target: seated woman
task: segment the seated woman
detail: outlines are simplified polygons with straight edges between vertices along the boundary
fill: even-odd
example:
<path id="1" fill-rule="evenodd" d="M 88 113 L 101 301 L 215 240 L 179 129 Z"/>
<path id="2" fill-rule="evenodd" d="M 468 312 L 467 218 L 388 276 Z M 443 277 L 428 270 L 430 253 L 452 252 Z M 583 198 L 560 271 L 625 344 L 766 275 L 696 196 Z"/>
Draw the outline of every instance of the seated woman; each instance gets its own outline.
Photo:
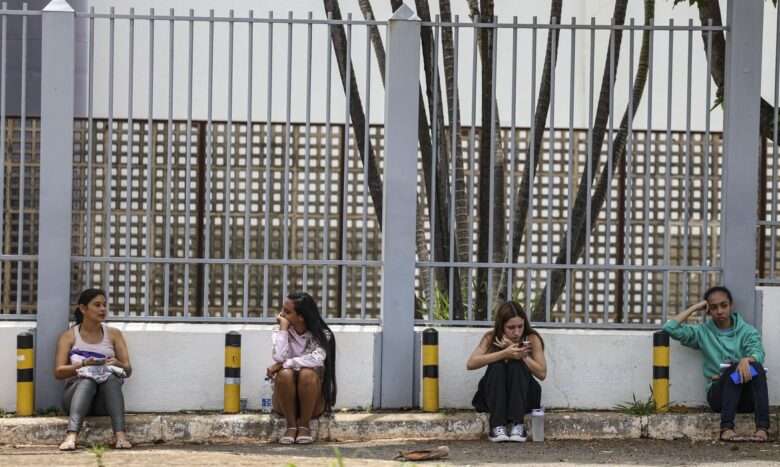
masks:
<path id="1" fill-rule="evenodd" d="M 480 381 L 472 403 L 477 411 L 489 413 L 490 432 L 489 439 L 493 442 L 524 442 L 528 438 L 524 425 L 524 416 L 533 409 L 540 408 L 541 398 L 541 387 L 536 379 L 544 380 L 546 376 L 546 363 L 544 355 L 544 344 L 540 335 L 532 329 L 526 314 L 517 302 L 506 302 L 498 308 L 495 317 L 494 329 L 486 333 L 468 359 L 467 370 L 474 370 L 487 366 L 487 370 Z"/>
<path id="2" fill-rule="evenodd" d="M 721 414 L 721 440 L 734 440 L 737 436 L 734 430 L 735 412 L 746 413 L 755 412 L 755 441 L 766 441 L 768 437 L 769 421 L 769 408 L 767 382 L 763 363 L 765 355 L 760 335 L 755 328 L 743 320 L 739 314 L 733 311 L 733 300 L 730 291 L 724 287 L 716 286 L 706 291 L 703 300 L 668 320 L 662 329 L 685 346 L 701 350 L 703 359 L 703 372 L 707 380 L 707 399 L 712 410 Z M 683 324 L 696 310 L 703 310 L 710 319 L 701 324 Z"/>
<path id="3" fill-rule="evenodd" d="M 285 417 L 287 426 L 285 433 L 278 441 L 282 444 L 308 444 L 313 442 L 310 420 L 330 411 L 336 400 L 337 389 L 335 376 L 336 362 L 336 344 L 334 335 L 322 318 L 314 299 L 307 293 L 300 292 L 289 294 L 277 319 L 280 329 L 273 332 L 273 347 L 272 358 L 276 362 L 267 369 L 267 376 L 274 379 L 273 408 L 275 412 Z"/>
<path id="4" fill-rule="evenodd" d="M 104 324 L 107 312 L 105 291 L 97 289 L 87 289 L 80 294 L 75 315 L 75 325 L 61 334 L 58 341 L 56 353 L 55 374 L 56 379 L 67 379 L 64 394 L 64 408 L 69 416 L 66 438 L 59 446 L 59 450 L 75 450 L 78 434 L 84 419 L 88 415 L 110 415 L 115 437 L 115 448 L 130 448 L 131 444 L 126 437 L 124 415 L 124 401 L 122 391 L 122 378 L 130 375 L 131 367 L 126 343 L 121 332 Z"/>

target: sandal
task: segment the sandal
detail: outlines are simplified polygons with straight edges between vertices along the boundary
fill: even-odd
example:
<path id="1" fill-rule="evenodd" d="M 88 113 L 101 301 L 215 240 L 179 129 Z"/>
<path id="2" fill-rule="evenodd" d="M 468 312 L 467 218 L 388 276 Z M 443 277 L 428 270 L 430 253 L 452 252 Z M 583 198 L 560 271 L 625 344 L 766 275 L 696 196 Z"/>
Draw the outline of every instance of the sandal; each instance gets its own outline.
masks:
<path id="1" fill-rule="evenodd" d="M 77 445 L 77 437 L 70 431 L 66 436 L 65 440 L 59 445 L 59 450 L 64 451 L 72 451 L 76 449 Z"/>
<path id="2" fill-rule="evenodd" d="M 132 444 L 126 439 L 118 439 L 115 444 L 115 449 L 128 449 L 132 448 Z"/>
<path id="3" fill-rule="evenodd" d="M 767 442 L 768 440 L 768 435 L 767 430 L 763 428 L 758 428 L 754 434 L 754 441 L 759 442 Z"/>
<path id="4" fill-rule="evenodd" d="M 298 431 L 299 433 L 295 441 L 297 445 L 298 444 L 309 444 L 313 443 L 313 438 L 311 435 L 311 429 L 308 427 L 298 427 Z M 301 435 L 300 432 L 304 429 L 307 434 Z"/>
<path id="5" fill-rule="evenodd" d="M 720 441 L 728 442 L 735 441 L 737 438 L 737 433 L 732 429 L 723 429 L 720 434 L 720 438 L 719 436 Z"/>
<path id="6" fill-rule="evenodd" d="M 292 444 L 296 442 L 296 433 L 297 429 L 295 428 L 287 428 L 284 435 L 279 439 L 279 443 L 284 445 L 288 445 Z M 293 432 L 292 436 L 291 436 L 287 434 L 291 432 Z"/>

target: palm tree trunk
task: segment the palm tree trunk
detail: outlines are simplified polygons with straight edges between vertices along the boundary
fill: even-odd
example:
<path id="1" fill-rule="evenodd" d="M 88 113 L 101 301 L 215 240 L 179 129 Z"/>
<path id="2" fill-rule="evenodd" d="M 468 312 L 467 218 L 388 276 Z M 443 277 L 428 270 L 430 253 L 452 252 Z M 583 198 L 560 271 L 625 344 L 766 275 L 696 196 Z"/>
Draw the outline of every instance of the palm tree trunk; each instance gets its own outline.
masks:
<path id="1" fill-rule="evenodd" d="M 378 166 L 373 147 L 368 141 L 368 152 L 365 153 L 366 142 L 365 125 L 365 117 L 352 63 L 351 58 L 347 56 L 346 36 L 343 25 L 331 25 L 330 28 L 332 41 L 345 94 L 349 92 L 350 100 L 350 116 L 357 146 L 362 158 L 363 164 L 367 167 L 368 177 L 367 182 L 380 229 L 382 229 L 383 212 L 382 197 L 382 180 L 378 170 Z M 331 13 L 334 20 L 342 20 L 338 0 L 323 0 L 325 11 Z M 351 74 L 350 89 L 346 90 L 347 65 Z"/>
<path id="2" fill-rule="evenodd" d="M 551 80 L 553 64 L 557 64 L 557 60 L 560 29 L 550 29 L 546 46 L 545 59 L 539 92 L 539 96 L 534 114 L 534 124 L 533 145 L 529 146 L 522 181 L 516 196 L 515 214 L 512 243 L 512 256 L 508 261 L 515 261 L 519 259 L 521 245 L 525 234 L 527 213 L 528 213 L 530 188 L 534 181 L 530 174 L 536 174 L 539 165 L 544 131 L 550 104 L 552 84 Z M 551 5 L 550 14 L 550 22 L 560 21 L 562 12 L 562 0 L 554 0 Z M 507 286 L 503 282 L 502 287 Z M 533 146 L 533 153 L 530 152 Z"/>
<path id="3" fill-rule="evenodd" d="M 633 107 L 629 106 L 622 117 L 620 128 L 613 145 L 612 164 L 613 170 L 625 156 L 629 123 L 633 118 L 643 96 L 649 68 L 649 46 L 651 31 L 645 30 L 642 36 L 642 42 L 636 76 L 632 89 L 632 101 Z M 571 261 L 576 262 L 583 251 L 586 239 L 590 232 L 586 229 L 585 216 L 587 191 L 591 189 L 591 180 L 587 180 L 587 170 L 582 177 L 572 213 L 572 241 Z M 599 132 L 598 138 L 595 127 L 592 148 L 591 174 L 595 174 L 601 150 L 609 105 L 609 60 L 607 60 L 596 120 Z M 550 302 L 553 307 L 565 287 L 566 276 L 564 270 L 555 270 L 541 294 L 536 297 L 533 309 L 534 314 L 544 314 L 547 288 L 550 288 L 551 298 Z M 609 164 L 605 163 L 601 172 L 596 190 L 592 197 L 591 212 L 591 219 L 597 219 L 605 200 L 609 181 L 612 175 L 609 171 Z M 654 0 L 645 0 L 645 25 L 651 24 L 654 17 Z M 618 2 L 615 11 L 615 23 L 623 24 L 625 17 L 625 2 Z M 567 245 L 565 241 L 561 243 L 555 264 L 567 264 Z M 615 35 L 615 53 L 614 66 L 617 67 L 621 30 L 612 30 Z M 590 229 L 595 229 L 595 221 Z"/>

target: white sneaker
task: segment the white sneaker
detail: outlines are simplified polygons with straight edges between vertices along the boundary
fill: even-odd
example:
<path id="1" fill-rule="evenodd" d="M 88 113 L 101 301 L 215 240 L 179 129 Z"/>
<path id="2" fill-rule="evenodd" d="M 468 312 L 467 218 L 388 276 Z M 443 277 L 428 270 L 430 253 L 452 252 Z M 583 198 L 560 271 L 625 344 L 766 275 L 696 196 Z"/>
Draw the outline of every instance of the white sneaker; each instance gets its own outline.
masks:
<path id="1" fill-rule="evenodd" d="M 509 441 L 514 442 L 525 442 L 528 437 L 526 430 L 522 424 L 514 424 L 511 429 L 509 437 Z"/>
<path id="2" fill-rule="evenodd" d="M 509 441 L 510 438 L 507 436 L 505 426 L 499 426 L 492 428 L 489 437 L 490 442 L 504 442 Z"/>

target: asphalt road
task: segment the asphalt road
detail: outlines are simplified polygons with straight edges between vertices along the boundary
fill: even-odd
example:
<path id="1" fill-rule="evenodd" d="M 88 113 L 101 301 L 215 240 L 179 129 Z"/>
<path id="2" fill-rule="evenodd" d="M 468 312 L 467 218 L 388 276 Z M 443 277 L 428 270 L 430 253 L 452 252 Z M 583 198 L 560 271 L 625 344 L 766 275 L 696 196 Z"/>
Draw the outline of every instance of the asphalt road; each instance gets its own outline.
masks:
<path id="1" fill-rule="evenodd" d="M 470 441 L 441 443 L 392 441 L 347 443 L 323 443 L 307 446 L 284 446 L 273 444 L 212 445 L 158 445 L 137 447 L 129 451 L 105 450 L 100 459 L 87 448 L 71 453 L 60 453 L 54 446 L 38 447 L 0 447 L 0 466 L 106 466 L 136 467 L 169 466 L 329 466 L 402 465 L 392 459 L 401 450 L 432 448 L 445 443 L 450 449 L 449 459 L 417 463 L 417 465 L 473 465 L 477 466 L 542 465 L 639 465 L 643 466 L 690 465 L 780 466 L 780 443 L 750 444 L 728 444 L 717 442 L 661 441 L 655 440 L 550 441 L 543 443 L 516 443 L 493 444 L 486 441 Z M 341 453 L 341 465 L 336 455 L 336 449 Z"/>

